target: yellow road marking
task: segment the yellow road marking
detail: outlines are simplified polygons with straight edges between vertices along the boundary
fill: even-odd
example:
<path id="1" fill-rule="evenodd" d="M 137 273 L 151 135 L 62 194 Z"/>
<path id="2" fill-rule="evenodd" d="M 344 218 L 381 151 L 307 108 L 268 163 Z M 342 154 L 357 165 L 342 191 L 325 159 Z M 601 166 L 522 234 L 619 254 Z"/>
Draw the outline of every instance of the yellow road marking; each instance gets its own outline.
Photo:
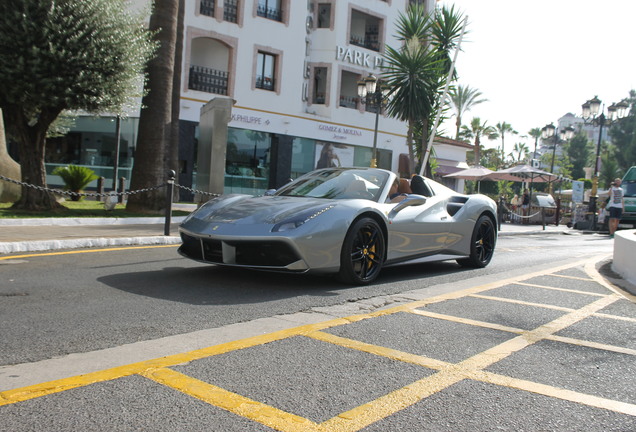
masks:
<path id="1" fill-rule="evenodd" d="M 530 283 L 519 282 L 514 285 L 529 286 L 527 287 L 541 288 L 556 291 L 569 292 L 584 295 L 594 296 L 601 297 L 605 295 L 603 294 L 586 291 L 558 287 L 554 287 L 543 285 L 534 284 Z M 595 282 L 591 279 L 585 279 L 589 282 Z"/>
<path id="2" fill-rule="evenodd" d="M 563 278 L 575 280 L 586 281 L 594 281 L 594 279 L 567 275 L 555 274 L 550 274 L 550 276 Z"/>
<path id="3" fill-rule="evenodd" d="M 137 374 L 226 410 L 281 431 L 313 430 L 318 431 L 356 431 L 403 409 L 464 379 L 472 379 L 561 399 L 636 416 L 636 405 L 602 398 L 532 382 L 486 372 L 485 368 L 541 340 L 552 340 L 632 355 L 636 355 L 636 350 L 557 336 L 557 332 L 590 316 L 603 316 L 599 311 L 621 298 L 618 294 L 606 295 L 579 309 L 555 308 L 567 312 L 557 319 L 529 331 L 434 313 L 418 309 L 430 304 L 473 295 L 499 301 L 511 301 L 496 297 L 481 296 L 477 293 L 548 273 L 585 264 L 587 270 L 593 260 L 585 260 L 534 273 L 519 276 L 378 311 L 302 326 L 197 350 L 111 369 L 8 391 L 0 393 L 0 406 L 99 382 Z M 260 345 L 295 336 L 304 336 L 345 347 L 437 370 L 434 374 L 339 415 L 318 425 L 300 416 L 288 413 L 168 369 L 168 367 L 219 354 Z M 405 312 L 516 333 L 518 336 L 455 364 L 336 336 L 321 330 L 398 312 Z M 612 289 L 609 284 L 602 282 L 603 286 Z M 546 307 L 526 302 L 518 303 Z"/>
<path id="4" fill-rule="evenodd" d="M 507 387 L 523 390 L 537 394 L 598 408 L 604 409 L 627 415 L 636 416 L 636 405 L 608 399 L 542 384 L 525 380 L 518 379 L 487 372 L 484 372 L 482 381 Z"/>
<path id="5" fill-rule="evenodd" d="M 567 312 L 571 311 L 574 309 L 553 305 L 545 304 L 530 302 L 502 297 L 473 294 L 470 297 L 500 302 L 528 306 L 536 307 Z"/>
<path id="6" fill-rule="evenodd" d="M 175 247 L 179 246 L 177 243 L 172 245 L 157 245 L 137 246 L 121 247 L 111 248 L 89 249 L 74 250 L 68 251 L 58 252 L 36 253 L 25 254 L 21 255 L 3 256 L 0 257 L 0 260 L 10 260 L 20 258 L 27 258 L 47 256 L 78 254 L 86 253 L 109 252 L 128 250 L 143 249 L 164 248 Z"/>
<path id="7" fill-rule="evenodd" d="M 417 309 L 410 312 L 415 314 L 424 316 L 458 323 L 467 324 L 472 326 L 485 328 L 507 332 L 520 334 L 526 331 L 526 330 L 516 328 L 507 326 L 470 319 L 437 313 L 424 310 Z"/>
<path id="8" fill-rule="evenodd" d="M 152 369 L 144 371 L 141 375 L 156 382 L 243 417 L 280 431 L 295 432 L 318 430 L 317 424 L 307 419 L 272 407 L 183 374 L 166 368 Z"/>

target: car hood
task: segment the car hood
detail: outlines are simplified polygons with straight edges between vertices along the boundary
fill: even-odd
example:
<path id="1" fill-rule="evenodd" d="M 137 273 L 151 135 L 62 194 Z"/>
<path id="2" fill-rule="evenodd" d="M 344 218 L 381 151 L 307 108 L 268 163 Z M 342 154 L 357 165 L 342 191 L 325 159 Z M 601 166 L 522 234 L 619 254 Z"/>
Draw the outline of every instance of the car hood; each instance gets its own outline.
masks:
<path id="1" fill-rule="evenodd" d="M 194 214 L 195 218 L 212 223 L 251 224 L 276 224 L 299 214 L 313 211 L 317 212 L 334 206 L 338 201 L 315 198 L 297 197 L 265 196 L 253 197 L 249 196 L 239 197 L 232 199 L 222 200 L 208 208 L 202 207 L 198 212 L 202 215 Z"/>

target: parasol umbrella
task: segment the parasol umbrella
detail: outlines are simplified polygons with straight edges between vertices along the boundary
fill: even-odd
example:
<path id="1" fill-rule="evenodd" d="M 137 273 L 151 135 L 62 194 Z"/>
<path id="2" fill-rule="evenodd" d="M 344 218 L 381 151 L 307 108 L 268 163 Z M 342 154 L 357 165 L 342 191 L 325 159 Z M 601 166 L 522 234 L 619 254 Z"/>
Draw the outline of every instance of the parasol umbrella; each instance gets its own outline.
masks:
<path id="1" fill-rule="evenodd" d="M 485 167 L 480 166 L 476 166 L 470 168 L 458 171 L 454 173 L 443 176 L 446 178 L 455 178 L 467 180 L 478 181 L 478 193 L 480 188 L 480 180 L 495 180 L 488 177 L 495 172 Z"/>
<path id="2" fill-rule="evenodd" d="M 503 180 L 520 182 L 524 182 L 530 180 L 533 182 L 549 182 L 558 179 L 558 175 L 550 173 L 546 171 L 526 165 L 517 165 L 509 168 L 493 172 L 488 178 L 492 180 Z"/>

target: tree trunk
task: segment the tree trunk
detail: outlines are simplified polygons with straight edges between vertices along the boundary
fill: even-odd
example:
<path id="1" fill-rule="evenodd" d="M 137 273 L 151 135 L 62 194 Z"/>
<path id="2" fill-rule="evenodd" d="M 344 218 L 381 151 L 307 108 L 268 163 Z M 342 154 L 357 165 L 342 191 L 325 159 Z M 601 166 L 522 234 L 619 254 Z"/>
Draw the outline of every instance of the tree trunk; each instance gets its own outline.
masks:
<path id="1" fill-rule="evenodd" d="M 474 143 L 475 148 L 474 152 L 475 156 L 475 166 L 481 166 L 480 159 L 480 141 L 479 136 L 476 136 L 475 139 L 475 145 Z"/>
<path id="2" fill-rule="evenodd" d="M 14 107 L 5 111 L 5 115 L 19 143 L 19 152 L 21 171 L 21 182 L 42 188 L 46 187 L 45 153 L 46 133 L 51 123 L 62 110 L 55 110 L 51 112 L 41 112 L 37 121 L 34 125 L 29 125 L 29 120 L 22 114 L 20 109 Z M 37 211 L 48 210 L 61 210 L 65 208 L 55 200 L 55 196 L 50 192 L 23 185 L 20 198 L 11 208 Z"/>
<path id="3" fill-rule="evenodd" d="M 409 175 L 413 175 L 415 173 L 414 169 L 415 169 L 414 159 L 413 142 L 413 124 L 410 120 L 408 124 L 407 137 L 407 144 L 409 155 Z"/>
<path id="4" fill-rule="evenodd" d="M 0 108 L 0 172 L 4 176 L 18 181 L 21 177 L 21 172 L 19 164 L 11 158 L 7 150 L 3 117 L 2 111 Z M 19 200 L 21 192 L 21 188 L 19 185 L 5 181 L 0 180 L 0 202 L 5 203 L 13 203 Z"/>
<path id="5" fill-rule="evenodd" d="M 167 150 L 172 131 L 172 95 L 176 37 L 179 6 L 179 0 L 156 0 L 149 27 L 151 31 L 158 31 L 156 39 L 160 44 L 155 57 L 147 65 L 148 78 L 145 97 L 143 97 L 139 123 L 137 148 L 130 187 L 133 191 L 146 189 L 166 183 Z M 126 206 L 128 211 L 160 213 L 166 209 L 166 191 L 161 188 L 131 195 Z"/>
<path id="6" fill-rule="evenodd" d="M 461 118 L 458 114 L 457 116 L 456 123 L 456 131 L 455 140 L 459 140 L 461 124 Z"/>
<path id="7" fill-rule="evenodd" d="M 179 156 L 180 142 L 179 138 L 180 134 L 180 123 L 179 125 L 181 89 L 182 65 L 183 38 L 184 18 L 184 6 L 185 0 L 179 0 L 179 9 L 176 33 L 175 54 L 172 96 L 172 114 L 171 135 L 168 148 L 168 153 L 166 171 L 175 170 L 177 181 L 178 183 L 180 170 Z M 173 200 L 178 202 L 179 196 L 179 188 L 174 188 Z"/>

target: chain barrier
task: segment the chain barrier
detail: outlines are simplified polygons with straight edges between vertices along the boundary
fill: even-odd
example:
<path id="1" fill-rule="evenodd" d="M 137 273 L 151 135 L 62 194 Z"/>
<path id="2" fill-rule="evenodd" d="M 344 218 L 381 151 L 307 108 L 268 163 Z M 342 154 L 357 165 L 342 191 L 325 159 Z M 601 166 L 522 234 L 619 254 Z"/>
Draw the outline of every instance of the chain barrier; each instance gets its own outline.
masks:
<path id="1" fill-rule="evenodd" d="M 38 186 L 16 180 L 0 175 L 0 180 L 38 190 L 62 195 L 90 197 L 117 197 L 148 192 L 166 187 L 166 184 L 163 184 L 148 188 L 131 191 L 100 193 L 80 193 L 58 189 Z M 192 193 L 206 196 L 215 197 L 221 196 L 221 194 L 208 192 L 194 189 L 189 187 L 180 185 L 175 183 L 174 186 Z"/>
<path id="2" fill-rule="evenodd" d="M 141 193 L 148 192 L 166 187 L 166 184 L 163 184 L 148 188 L 133 191 L 98 193 L 81 193 L 57 189 L 34 185 L 8 178 L 4 176 L 0 175 L 0 179 L 11 183 L 45 192 L 49 192 L 61 195 L 90 197 L 116 197 L 128 195 L 133 195 Z"/>
<path id="3" fill-rule="evenodd" d="M 179 188 L 190 192 L 194 194 L 206 195 L 207 196 L 216 197 L 221 196 L 221 194 L 208 192 L 197 190 L 184 186 L 183 186 L 176 183 L 173 185 Z"/>
<path id="4" fill-rule="evenodd" d="M 505 203 L 503 203 L 499 202 L 499 206 L 503 206 L 504 211 L 514 218 L 524 219 L 525 218 L 529 219 L 537 215 L 541 214 L 542 211 L 540 210 L 533 214 L 526 216 L 520 215 L 522 214 L 515 213 L 515 211 L 507 207 Z"/>

